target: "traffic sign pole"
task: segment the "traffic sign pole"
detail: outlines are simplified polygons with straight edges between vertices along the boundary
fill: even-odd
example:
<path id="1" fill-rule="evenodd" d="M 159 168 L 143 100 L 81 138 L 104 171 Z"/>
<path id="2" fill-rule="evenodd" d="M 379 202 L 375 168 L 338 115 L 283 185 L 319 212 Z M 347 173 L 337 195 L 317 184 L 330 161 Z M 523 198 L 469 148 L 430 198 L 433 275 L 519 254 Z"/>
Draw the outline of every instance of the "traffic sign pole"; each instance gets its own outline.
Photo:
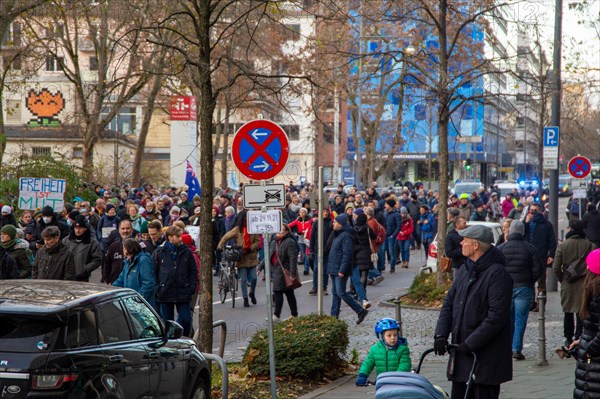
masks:
<path id="1" fill-rule="evenodd" d="M 318 217 L 317 221 L 318 235 L 317 237 L 318 241 L 317 275 L 318 313 L 319 317 L 323 315 L 323 273 L 325 265 L 324 264 L 324 236 L 323 231 L 324 227 L 323 218 L 324 203 L 323 192 L 323 167 L 319 167 L 318 202 Z"/>

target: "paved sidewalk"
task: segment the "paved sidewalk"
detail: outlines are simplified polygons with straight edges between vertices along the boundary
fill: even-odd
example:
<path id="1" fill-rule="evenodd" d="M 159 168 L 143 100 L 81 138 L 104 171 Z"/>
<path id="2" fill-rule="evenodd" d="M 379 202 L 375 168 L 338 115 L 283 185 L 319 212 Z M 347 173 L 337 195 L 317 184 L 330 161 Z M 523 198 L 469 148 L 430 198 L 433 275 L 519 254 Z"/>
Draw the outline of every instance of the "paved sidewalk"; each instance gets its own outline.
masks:
<path id="1" fill-rule="evenodd" d="M 502 385 L 500 398 L 507 399 L 567 399 L 572 397 L 575 365 L 575 361 L 571 359 L 562 360 L 551 360 L 548 367 L 538 367 L 536 361 L 529 360 L 514 362 L 513 375 L 513 380 Z M 300 399 L 311 399 L 315 398 L 322 399 L 358 399 L 375 397 L 375 386 L 355 387 L 355 376 L 346 376 L 326 386 L 301 397 Z M 441 387 L 449 393 L 451 385 L 445 378 L 446 363 L 438 361 L 426 362 L 420 374 L 429 379 L 432 383 Z M 375 376 L 373 372 L 371 379 Z"/>
<path id="2" fill-rule="evenodd" d="M 513 361 L 513 380 L 502 385 L 501 398 L 524 399 L 551 398 L 558 399 L 572 398 L 573 392 L 575 362 L 571 359 L 560 360 L 554 353 L 554 349 L 562 345 L 562 322 L 563 316 L 560 304 L 560 297 L 558 292 L 549 293 L 546 318 L 547 357 L 550 365 L 543 367 L 537 367 L 538 341 L 538 313 L 530 313 L 524 343 L 525 361 Z M 417 365 L 420 354 L 433 345 L 433 333 L 439 312 L 434 310 L 412 309 L 402 309 L 404 333 L 409 342 L 413 366 Z M 344 377 L 300 398 L 307 399 L 317 398 L 322 399 L 354 399 L 375 397 L 375 387 L 355 387 L 355 375 Z M 365 358 L 367 350 L 375 341 L 372 323 L 382 317 L 395 317 L 394 308 L 374 306 L 369 314 L 371 323 L 368 327 L 361 325 L 350 329 L 350 349 L 358 349 L 361 361 Z M 425 361 L 421 374 L 437 385 L 450 392 L 450 384 L 445 377 L 446 359 L 430 354 Z M 369 379 L 376 380 L 374 371 Z"/>

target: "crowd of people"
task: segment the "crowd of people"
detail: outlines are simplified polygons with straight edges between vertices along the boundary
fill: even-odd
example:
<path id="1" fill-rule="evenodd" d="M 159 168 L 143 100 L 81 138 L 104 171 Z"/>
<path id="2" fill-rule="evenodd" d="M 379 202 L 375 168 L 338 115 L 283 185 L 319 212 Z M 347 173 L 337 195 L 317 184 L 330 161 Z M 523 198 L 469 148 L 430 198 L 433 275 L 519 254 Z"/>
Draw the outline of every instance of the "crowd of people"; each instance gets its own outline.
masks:
<path id="1" fill-rule="evenodd" d="M 286 285 L 283 271 L 288 271 L 292 278 L 313 273 L 310 295 L 316 295 L 319 280 L 326 295 L 330 286 L 332 297 L 331 315 L 339 317 L 343 301 L 357 314 L 357 324 L 365 320 L 370 304 L 367 296 L 368 286 L 382 283 L 385 272 L 394 273 L 397 267 L 410 268 L 411 250 L 423 250 L 426 257 L 438 230 L 439 192 L 409 185 L 399 189 L 380 189 L 374 184 L 364 191 L 342 185 L 326 192 L 327 203 L 321 215 L 313 208 L 315 193 L 313 186 L 296 187 L 290 182 L 287 189 L 282 232 L 273 236 L 266 246 L 258 235 L 249 234 L 241 191 L 220 190 L 214 197 L 211 219 L 215 276 L 219 273 L 221 250 L 227 244 L 242 248 L 241 258 L 237 264 L 245 308 L 257 304 L 255 289 L 265 254 L 271 259 L 275 309 L 272 320 L 278 321 L 286 298 L 293 318 L 299 314 L 293 287 Z M 92 273 L 100 268 L 101 282 L 135 289 L 166 319 L 173 319 L 175 312 L 187 335 L 191 333 L 191 321 L 199 290 L 200 266 L 194 238 L 187 231 L 189 226 L 199 226 L 201 215 L 200 196 L 189 198 L 185 187 L 166 187 L 159 190 L 149 185 L 139 188 L 98 186 L 94 202 L 75 198 L 58 211 L 47 205 L 41 209 L 21 211 L 18 216 L 8 204 L 1 207 L 0 278 L 38 278 L 89 281 Z M 559 243 L 549 220 L 547 204 L 536 202 L 535 193 L 517 190 L 502 197 L 493 187 L 470 193 L 452 194 L 448 202 L 445 250 L 453 269 L 454 284 L 446 300 L 435 337 L 439 354 L 451 331 L 453 340 L 465 354 L 472 349 L 484 354 L 488 335 L 468 339 L 486 319 L 490 306 L 500 321 L 509 316 L 508 332 L 501 335 L 511 342 L 513 359 L 523 359 L 522 346 L 529 310 L 536 310 L 535 291 L 545 292 L 546 270 L 551 267 L 561 284 L 561 302 L 564 312 L 565 349 L 582 339 L 586 326 L 581 310 L 590 277 L 569 282 L 563 279 L 564 271 L 573 263 L 582 259 L 600 245 L 600 217 L 596 203 L 588 203 L 585 212 L 569 215 L 569 229 L 564 241 Z M 499 303 L 474 303 L 465 290 L 474 274 L 478 275 L 477 289 L 495 296 Z M 486 228 L 471 221 L 501 222 L 503 235 L 496 241 Z M 324 273 L 318 279 L 316 261 L 323 249 Z M 318 247 L 318 218 L 323 220 L 323 248 Z M 457 356 L 457 375 L 462 375 L 467 360 Z M 492 385 L 506 377 L 490 374 Z M 454 312 L 464 308 L 461 320 L 454 319 Z M 490 359 L 503 354 L 491 351 Z M 474 327 L 466 327 L 467 318 Z M 457 386 L 457 394 L 465 387 Z"/>

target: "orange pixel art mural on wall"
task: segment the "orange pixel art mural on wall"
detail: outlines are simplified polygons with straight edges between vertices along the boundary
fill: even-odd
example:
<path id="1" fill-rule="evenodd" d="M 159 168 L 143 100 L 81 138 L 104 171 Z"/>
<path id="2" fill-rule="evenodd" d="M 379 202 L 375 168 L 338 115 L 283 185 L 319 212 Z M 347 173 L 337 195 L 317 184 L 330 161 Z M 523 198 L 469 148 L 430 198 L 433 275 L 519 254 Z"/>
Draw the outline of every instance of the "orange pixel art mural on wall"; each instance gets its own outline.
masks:
<path id="1" fill-rule="evenodd" d="M 42 127 L 40 126 L 52 127 L 59 126 L 61 122 L 55 117 L 63 110 L 65 103 L 63 95 L 59 90 L 53 95 L 48 89 L 44 88 L 38 93 L 35 89 L 31 89 L 28 94 L 26 101 L 26 105 L 30 112 L 38 118 L 28 121 L 28 125 L 32 127 Z"/>

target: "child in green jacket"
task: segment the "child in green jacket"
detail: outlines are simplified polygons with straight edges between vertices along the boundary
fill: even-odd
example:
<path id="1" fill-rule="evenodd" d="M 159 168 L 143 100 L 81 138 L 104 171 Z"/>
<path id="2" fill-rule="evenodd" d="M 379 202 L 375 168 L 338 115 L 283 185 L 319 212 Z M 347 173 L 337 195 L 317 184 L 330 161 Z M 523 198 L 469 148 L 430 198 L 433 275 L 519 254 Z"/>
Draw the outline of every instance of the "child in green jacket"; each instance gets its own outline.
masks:
<path id="1" fill-rule="evenodd" d="M 377 375 L 384 372 L 393 371 L 402 371 L 406 372 L 410 371 L 412 364 L 410 356 L 410 352 L 405 338 L 399 336 L 399 326 L 395 319 L 389 318 L 384 318 L 377 322 L 374 329 L 377 337 L 379 341 L 371 347 L 367 356 L 360 368 L 358 377 L 356 381 L 356 385 L 361 386 L 367 385 L 367 378 L 375 366 Z"/>

